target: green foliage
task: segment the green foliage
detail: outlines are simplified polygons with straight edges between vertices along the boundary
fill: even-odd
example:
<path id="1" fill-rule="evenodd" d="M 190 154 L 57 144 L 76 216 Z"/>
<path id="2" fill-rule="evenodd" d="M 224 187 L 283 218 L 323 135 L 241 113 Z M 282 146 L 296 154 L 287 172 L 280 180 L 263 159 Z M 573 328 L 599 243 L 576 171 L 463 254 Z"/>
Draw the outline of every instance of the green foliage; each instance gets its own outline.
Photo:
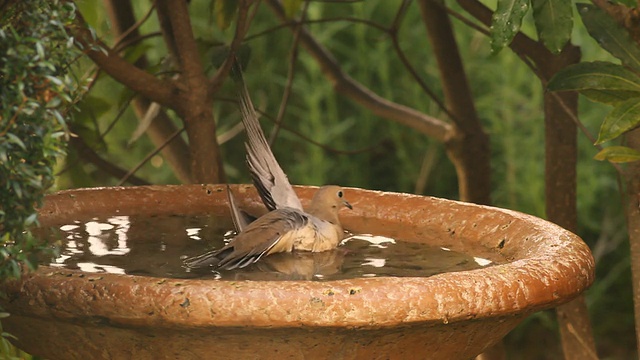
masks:
<path id="1" fill-rule="evenodd" d="M 607 141 L 612 140 L 629 131 L 637 127 L 640 123 L 640 98 L 631 98 L 614 107 L 614 108 L 605 118 L 602 124 L 596 144 L 600 144 Z"/>
<path id="2" fill-rule="evenodd" d="M 591 4 L 579 3 L 576 5 L 583 22 L 588 32 L 598 43 L 601 47 L 610 53 L 615 57 L 621 60 L 623 64 L 628 66 L 636 71 L 640 71 L 640 48 L 630 36 L 628 32 L 617 23 L 614 19 L 601 9 Z"/>
<path id="3" fill-rule="evenodd" d="M 549 82 L 548 89 L 552 91 L 563 91 L 572 90 L 577 91 L 592 100 L 613 106 L 613 110 L 606 116 L 601 126 L 596 144 L 600 144 L 617 138 L 627 132 L 640 126 L 640 48 L 627 32 L 609 15 L 595 6 L 588 4 L 576 4 L 588 32 L 598 43 L 601 47 L 622 61 L 623 65 L 614 64 L 609 62 L 589 62 L 577 64 L 566 68 L 558 72 Z M 626 162 L 638 160 L 636 152 L 631 149 L 620 147 L 611 147 L 601 151 L 595 158 L 599 160 L 608 160 L 612 162 Z"/>
<path id="4" fill-rule="evenodd" d="M 534 19 L 539 37 L 547 48 L 554 53 L 559 53 L 570 38 L 573 26 L 573 15 L 572 2 L 565 0 L 532 0 Z"/>
<path id="5" fill-rule="evenodd" d="M 64 140 L 67 135 L 67 107 L 73 102 L 78 90 L 75 81 L 69 72 L 69 62 L 78 55 L 73 39 L 66 34 L 64 27 L 74 19 L 75 9 L 72 4 L 58 1 L 35 0 L 16 3 L 9 11 L 2 14 L 0 34 L 0 133 L 0 278 L 17 277 L 21 274 L 21 263 L 32 269 L 36 266 L 33 256 L 36 251 L 44 248 L 26 230 L 36 223 L 36 207 L 41 205 L 44 193 L 54 182 L 53 168 L 57 157 L 63 153 Z"/>
<path id="6" fill-rule="evenodd" d="M 496 11 L 493 14 L 491 28 L 491 47 L 494 52 L 499 52 L 502 48 L 510 43 L 521 28 L 522 20 L 529 8 L 529 0 L 499 0 Z"/>
<path id="7" fill-rule="evenodd" d="M 618 163 L 622 163 L 627 162 L 636 161 L 640 160 L 640 152 L 634 149 L 622 146 L 612 146 L 603 149 L 599 153 L 594 156 L 594 159 L 599 160 L 607 160 L 611 162 Z"/>
<path id="8" fill-rule="evenodd" d="M 619 137 L 624 133 L 640 125 L 640 75 L 620 65 L 606 62 L 588 62 L 574 65 L 566 68 L 557 73 L 548 84 L 548 89 L 552 91 L 560 91 L 573 90 L 578 91 L 592 100 L 615 106 L 613 110 L 606 116 L 602 124 L 596 145 Z"/>
<path id="9" fill-rule="evenodd" d="M 302 4 L 302 0 L 285 0 L 284 2 L 283 0 L 283 5 L 285 12 L 285 13 L 288 18 L 292 18 L 297 12 L 300 8 Z"/>
<path id="10" fill-rule="evenodd" d="M 573 26 L 573 17 L 571 1 L 561 0 L 531 0 L 533 11 L 533 18 L 538 36 L 549 50 L 555 53 L 559 53 L 571 37 Z M 493 14 L 490 31 L 491 41 L 491 47 L 494 53 L 499 52 L 502 48 L 510 43 L 521 28 L 523 19 L 529 10 L 529 0 L 498 0 L 496 9 Z"/>
<path id="11" fill-rule="evenodd" d="M 552 91 L 563 91 L 572 90 L 579 91 L 594 101 L 615 104 L 629 99 L 635 97 L 640 97 L 640 76 L 624 67 L 613 63 L 600 61 L 596 62 L 584 62 L 570 66 L 558 72 L 548 84 L 547 88 Z"/>
<path id="12" fill-rule="evenodd" d="M 216 19 L 216 23 L 221 30 L 227 29 L 231 24 L 237 12 L 238 6 L 237 1 L 233 0 L 214 0 L 213 3 L 213 11 L 215 15 Z"/>

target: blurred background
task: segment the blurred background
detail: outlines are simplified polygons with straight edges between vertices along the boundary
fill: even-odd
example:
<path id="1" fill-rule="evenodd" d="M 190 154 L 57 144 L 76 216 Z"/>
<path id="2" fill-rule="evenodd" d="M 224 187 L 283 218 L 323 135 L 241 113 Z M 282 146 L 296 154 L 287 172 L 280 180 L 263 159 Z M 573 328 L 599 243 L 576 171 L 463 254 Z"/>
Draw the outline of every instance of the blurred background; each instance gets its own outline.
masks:
<path id="1" fill-rule="evenodd" d="M 239 53 L 246 60 L 245 79 L 256 107 L 261 111 L 263 128 L 268 137 L 274 130 L 284 94 L 289 93 L 282 121 L 271 147 L 292 183 L 310 185 L 331 184 L 459 199 L 458 177 L 443 143 L 396 121 L 375 115 L 370 109 L 337 92 L 315 58 L 296 43 L 296 32 L 287 27 L 264 2 L 258 4 Z M 545 188 L 544 87 L 522 58 L 507 48 L 497 53 L 492 52 L 489 36 L 473 27 L 474 22 L 456 2 L 446 2 L 479 121 L 490 142 L 491 204 L 545 218 Z M 398 21 L 400 1 L 371 0 L 297 3 L 292 14 L 303 15 L 314 38 L 332 53 L 343 72 L 380 97 L 450 123 L 449 116 L 411 73 L 412 69 L 438 100 L 444 97 L 436 59 L 426 33 L 418 2 L 407 2 Z M 124 184 L 131 185 L 131 178 L 122 174 L 140 166 L 132 175 L 139 184 L 178 184 L 184 182 L 159 147 L 145 133 L 149 125 L 135 108 L 135 93 L 102 71 L 97 71 L 94 62 L 84 56 L 76 61 L 77 73 L 82 79 L 92 78 L 88 91 L 77 105 L 71 130 L 77 136 L 70 141 L 66 156 L 57 162 L 54 190 Z M 630 359 L 636 357 L 629 246 L 619 179 L 611 164 L 592 159 L 598 151 L 582 133 L 578 134 L 577 194 L 578 234 L 590 245 L 597 263 L 597 279 L 586 295 L 599 356 L 604 359 Z M 106 45 L 120 44 L 120 55 L 159 77 L 170 78 L 176 75 L 157 15 L 146 16 L 153 11 L 154 1 L 130 2 L 135 21 L 139 23 L 137 38 L 124 42 L 111 11 L 117 2 L 75 1 L 80 13 Z M 213 78 L 225 55 L 225 46 L 234 39 L 234 11 L 223 12 L 233 1 L 190 1 L 189 12 L 204 71 Z M 251 182 L 244 160 L 244 141 L 233 83 L 228 78 L 213 95 L 212 105 L 224 173 L 229 184 Z M 509 359 L 557 359 L 562 357 L 555 312 L 547 311 L 532 315 L 504 340 Z M 580 17 L 575 15 L 571 43 L 581 49 L 582 61 L 613 60 L 580 26 Z M 608 107 L 579 98 L 579 119 L 591 133 L 597 134 Z M 538 37 L 530 14 L 526 16 L 521 31 L 534 39 Z M 176 111 L 162 110 L 176 130 L 185 126 Z M 186 131 L 178 135 L 185 144 L 189 141 Z M 494 10 L 496 1 L 481 1 Z"/>

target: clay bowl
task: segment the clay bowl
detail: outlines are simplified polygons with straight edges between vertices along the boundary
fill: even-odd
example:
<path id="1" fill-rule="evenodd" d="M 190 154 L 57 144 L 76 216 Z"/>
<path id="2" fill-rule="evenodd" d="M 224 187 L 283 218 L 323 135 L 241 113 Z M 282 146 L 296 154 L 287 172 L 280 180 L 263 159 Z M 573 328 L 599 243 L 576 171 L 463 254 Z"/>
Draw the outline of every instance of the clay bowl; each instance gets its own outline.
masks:
<path id="1" fill-rule="evenodd" d="M 207 358 L 244 359 L 470 359 L 497 342 L 529 314 L 568 302 L 589 287 L 594 278 L 594 261 L 589 249 L 579 237 L 539 218 L 508 210 L 428 197 L 347 188 L 345 193 L 355 210 L 341 212 L 344 226 L 354 232 L 366 232 L 420 242 L 424 239 L 455 250 L 490 249 L 506 259 L 506 263 L 476 270 L 441 274 L 425 278 L 411 277 L 388 277 L 330 281 L 250 281 L 182 280 L 111 274 L 94 274 L 43 266 L 20 282 L 2 284 L 9 297 L 1 303 L 12 316 L 3 320 L 4 329 L 20 338 L 17 345 L 30 353 L 53 359 L 202 359 Z M 47 196 L 39 217 L 43 226 L 63 224 L 80 217 L 114 214 L 128 215 L 228 213 L 224 186 L 187 185 L 89 189 L 66 191 Z M 256 212 L 263 209 L 253 187 L 240 185 L 232 187 L 242 206 Z M 314 187 L 297 187 L 296 191 L 306 204 L 315 191 Z"/>

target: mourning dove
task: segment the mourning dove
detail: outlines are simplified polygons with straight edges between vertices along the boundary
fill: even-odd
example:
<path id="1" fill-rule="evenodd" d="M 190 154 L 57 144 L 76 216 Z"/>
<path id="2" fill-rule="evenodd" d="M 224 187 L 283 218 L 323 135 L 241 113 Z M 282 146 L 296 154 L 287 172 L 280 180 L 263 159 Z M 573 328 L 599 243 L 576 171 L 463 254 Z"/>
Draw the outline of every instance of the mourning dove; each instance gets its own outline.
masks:
<path id="1" fill-rule="evenodd" d="M 344 190 L 340 187 L 332 185 L 321 187 L 315 194 L 307 211 L 303 209 L 300 201 L 272 152 L 261 129 L 258 118 L 241 75 L 241 71 L 236 68 L 234 74 L 239 84 L 240 108 L 247 135 L 246 145 L 248 166 L 254 183 L 263 202 L 270 211 L 250 224 L 237 207 L 230 191 L 228 193 L 234 223 L 239 234 L 224 247 L 185 260 L 184 265 L 191 269 L 213 266 L 229 270 L 247 266 L 270 254 L 295 250 L 319 252 L 335 249 L 344 237 L 344 232 L 337 213 L 341 207 L 353 208 L 344 197 Z"/>

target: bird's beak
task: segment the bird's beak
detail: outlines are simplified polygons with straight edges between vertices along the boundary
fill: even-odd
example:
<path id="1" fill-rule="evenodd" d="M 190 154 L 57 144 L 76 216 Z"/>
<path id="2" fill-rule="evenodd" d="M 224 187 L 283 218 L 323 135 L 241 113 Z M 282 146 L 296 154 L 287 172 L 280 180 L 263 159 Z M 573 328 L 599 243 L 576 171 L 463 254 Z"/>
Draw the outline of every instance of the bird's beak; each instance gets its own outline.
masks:
<path id="1" fill-rule="evenodd" d="M 344 200 L 343 201 L 344 206 L 352 210 L 353 208 L 352 206 L 348 201 Z"/>

